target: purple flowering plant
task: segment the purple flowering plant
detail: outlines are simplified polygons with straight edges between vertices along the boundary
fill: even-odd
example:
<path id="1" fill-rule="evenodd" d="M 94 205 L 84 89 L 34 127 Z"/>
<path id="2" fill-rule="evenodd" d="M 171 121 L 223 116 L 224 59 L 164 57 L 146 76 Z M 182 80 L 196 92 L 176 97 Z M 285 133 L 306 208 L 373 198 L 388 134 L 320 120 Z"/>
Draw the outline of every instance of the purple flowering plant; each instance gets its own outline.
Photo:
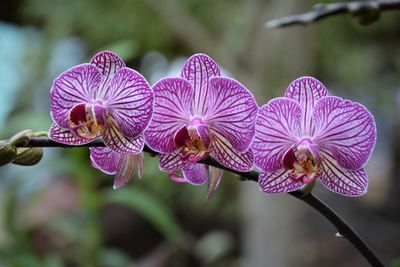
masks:
<path id="1" fill-rule="evenodd" d="M 346 196 L 359 196 L 366 193 L 368 186 L 368 177 L 364 168 L 375 147 L 377 130 L 374 118 L 362 104 L 330 95 L 324 85 L 314 77 L 300 77 L 290 84 L 283 97 L 274 98 L 259 108 L 251 92 L 236 80 L 222 76 L 220 67 L 206 54 L 196 54 L 189 58 L 184 65 L 180 77 L 162 79 L 151 87 L 142 75 L 126 66 L 122 59 L 112 52 L 104 51 L 95 55 L 89 63 L 76 66 L 59 75 L 53 83 L 50 93 L 51 117 L 53 122 L 48 133 L 24 130 L 7 140 L 0 140 L 0 167 L 10 163 L 27 166 L 35 165 L 41 160 L 43 153 L 42 147 L 65 147 L 84 146 L 89 147 L 92 166 L 108 174 L 115 175 L 114 188 L 118 188 L 129 182 L 136 171 L 142 177 L 144 161 L 142 149 L 159 156 L 159 168 L 167 173 L 172 181 L 199 185 L 208 184 L 207 199 L 215 191 L 221 179 L 224 169 L 239 175 L 245 180 L 257 181 L 262 192 L 271 194 L 286 193 L 307 204 L 331 222 L 338 230 L 337 236 L 346 237 L 372 266 L 386 266 L 357 233 L 333 210 L 311 192 L 317 180 L 331 191 Z M 376 20 L 381 11 L 390 10 L 400 7 L 400 1 L 362 1 L 346 3 L 333 3 L 309 12 L 267 22 L 266 27 L 277 27 L 316 21 L 323 18 L 348 12 L 356 16 L 363 25 L 370 20 Z M 254 164 L 260 171 L 253 171 Z"/>
<path id="2" fill-rule="evenodd" d="M 372 114 L 361 104 L 330 95 L 322 83 L 311 77 L 301 77 L 292 82 L 287 89 L 284 96 L 273 99 L 259 109 L 251 92 L 236 80 L 222 76 L 219 66 L 207 55 L 195 54 L 186 61 L 181 73 L 181 77 L 161 79 L 151 88 L 143 76 L 126 66 L 116 54 L 106 51 L 94 56 L 89 63 L 76 66 L 56 77 L 50 92 L 51 115 L 53 122 L 47 137 L 43 138 L 43 133 L 24 131 L 7 140 L 0 141 L 0 166 L 9 163 L 28 165 L 36 164 L 41 158 L 42 150 L 37 148 L 61 143 L 67 146 L 96 146 L 90 148 L 90 158 L 93 166 L 108 174 L 115 175 L 114 188 L 118 188 L 129 182 L 136 169 L 141 177 L 143 170 L 143 148 L 147 142 L 146 150 L 159 155 L 160 169 L 168 173 L 174 182 L 188 182 L 195 185 L 208 184 L 207 199 L 215 191 L 223 174 L 222 167 L 240 175 L 248 180 L 258 181 L 261 190 L 267 193 L 287 193 L 305 202 L 317 210 L 337 227 L 339 232 L 348 238 L 373 266 L 384 266 L 379 259 L 356 233 L 333 211 L 310 192 L 317 179 L 334 192 L 347 196 L 358 196 L 367 192 L 368 180 L 364 167 L 371 155 L 376 141 L 376 126 Z M 254 163 L 262 172 L 252 171 Z"/>
<path id="3" fill-rule="evenodd" d="M 51 101 L 51 116 L 54 122 L 49 131 L 49 137 L 57 142 L 70 145 L 82 145 L 102 137 L 106 148 L 90 148 L 90 156 L 93 166 L 108 174 L 116 174 L 114 187 L 117 188 L 127 183 L 131 178 L 135 169 L 139 169 L 139 176 L 143 168 L 142 150 L 144 146 L 144 131 L 148 126 L 152 116 L 154 95 L 149 84 L 141 74 L 125 66 L 124 62 L 115 54 L 111 52 L 105 51 L 97 54 L 92 58 L 89 64 L 82 64 L 71 68 L 60 75 L 56 78 L 50 91 Z"/>
<path id="4" fill-rule="evenodd" d="M 259 178 L 259 184 L 262 191 L 269 193 L 279 193 L 295 191 L 319 179 L 323 185 L 334 192 L 348 196 L 358 196 L 364 194 L 367 190 L 368 180 L 364 167 L 370 157 L 376 142 L 376 127 L 374 119 L 370 112 L 361 104 L 329 95 L 328 91 L 321 82 L 311 77 L 302 77 L 297 79 L 290 84 L 283 97 L 273 99 L 259 109 L 256 127 L 256 135 L 252 147 L 255 157 L 255 164 L 262 172 Z"/>
<path id="5" fill-rule="evenodd" d="M 182 170 L 184 180 L 195 185 L 200 185 L 208 182 L 209 196 L 217 186 L 222 175 L 222 170 L 196 162 L 211 156 L 224 166 L 239 171 L 247 171 L 253 168 L 253 155 L 250 149 L 255 133 L 255 125 L 257 113 L 257 106 L 253 96 L 243 85 L 233 79 L 221 76 L 220 68 L 211 58 L 203 54 L 195 54 L 185 62 L 180 78 L 163 78 L 153 86 L 155 96 L 154 115 L 149 127 L 145 132 L 145 139 L 150 148 L 160 153 L 160 169 L 168 172 L 174 181 L 183 181 L 176 175 L 178 170 Z"/>

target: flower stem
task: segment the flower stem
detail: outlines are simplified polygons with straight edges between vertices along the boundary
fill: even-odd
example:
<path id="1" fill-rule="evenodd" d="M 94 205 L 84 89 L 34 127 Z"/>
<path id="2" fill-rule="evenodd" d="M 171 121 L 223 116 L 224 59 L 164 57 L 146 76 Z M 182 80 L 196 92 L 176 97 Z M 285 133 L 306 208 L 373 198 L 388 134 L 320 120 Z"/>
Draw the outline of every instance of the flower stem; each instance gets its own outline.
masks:
<path id="1" fill-rule="evenodd" d="M 340 235 L 348 240 L 364 257 L 372 266 L 380 267 L 385 265 L 384 264 L 354 229 L 326 204 L 311 193 L 306 194 L 301 190 L 288 193 L 288 194 L 304 202 L 316 210 L 336 227 Z M 259 174 L 257 171 L 241 172 L 236 171 L 223 166 L 214 159 L 210 157 L 199 162 L 201 163 L 216 167 L 239 175 L 245 180 L 258 181 Z M 55 142 L 46 137 L 30 137 L 28 143 L 17 145 L 22 147 L 56 147 L 73 148 L 77 146 L 66 145 Z M 99 139 L 87 144 L 78 146 L 79 147 L 104 147 L 103 141 Z M 158 153 L 145 146 L 143 151 L 157 155 Z"/>
<path id="2" fill-rule="evenodd" d="M 288 193 L 291 195 L 304 202 L 316 210 L 334 225 L 337 229 L 340 236 L 348 239 L 351 244 L 357 249 L 372 266 L 376 267 L 384 266 L 384 264 L 367 244 L 353 228 L 345 221 L 333 210 L 325 203 L 311 193 L 304 195 L 303 196 L 301 191 L 296 191 Z"/>

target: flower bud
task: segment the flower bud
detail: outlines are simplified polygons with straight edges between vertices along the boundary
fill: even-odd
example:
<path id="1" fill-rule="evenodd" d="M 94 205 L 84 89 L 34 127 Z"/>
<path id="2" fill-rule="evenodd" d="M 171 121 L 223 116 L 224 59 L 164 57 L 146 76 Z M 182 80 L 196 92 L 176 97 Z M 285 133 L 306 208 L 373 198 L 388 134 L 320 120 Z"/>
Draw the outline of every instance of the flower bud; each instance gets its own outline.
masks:
<path id="1" fill-rule="evenodd" d="M 43 155 L 43 149 L 39 147 L 35 147 L 33 148 L 17 148 L 17 154 L 14 161 L 11 163 L 24 166 L 31 166 L 36 164 L 42 159 Z"/>
<path id="2" fill-rule="evenodd" d="M 0 141 L 0 166 L 2 166 L 12 162 L 16 158 L 17 154 L 17 149 L 7 141 Z"/>

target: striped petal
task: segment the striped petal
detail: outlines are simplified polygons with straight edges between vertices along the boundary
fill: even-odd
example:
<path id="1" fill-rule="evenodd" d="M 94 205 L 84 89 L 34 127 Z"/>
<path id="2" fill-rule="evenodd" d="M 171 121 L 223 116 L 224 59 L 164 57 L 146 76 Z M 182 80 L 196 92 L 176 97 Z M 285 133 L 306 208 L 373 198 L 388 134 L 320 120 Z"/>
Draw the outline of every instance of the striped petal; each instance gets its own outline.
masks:
<path id="1" fill-rule="evenodd" d="M 121 157 L 118 163 L 116 176 L 115 174 L 113 189 L 117 189 L 120 188 L 129 183 L 132 179 L 136 170 L 139 174 L 139 177 L 141 177 L 142 168 L 143 164 L 143 157 L 142 153 L 138 153 L 140 154 L 127 154 L 121 155 Z"/>
<path id="2" fill-rule="evenodd" d="M 323 151 L 322 154 L 323 159 L 322 164 L 322 172 L 320 178 L 321 182 L 329 189 L 334 192 L 347 196 L 359 196 L 364 194 L 367 192 L 368 182 L 367 174 L 363 168 L 356 170 L 348 170 L 343 168 L 339 166 L 334 157 L 329 151 Z"/>
<path id="3" fill-rule="evenodd" d="M 94 65 L 98 68 L 101 73 L 102 77 L 101 84 L 98 89 L 95 93 L 96 99 L 104 99 L 105 96 L 109 94 L 109 84 L 112 79 L 118 70 L 126 66 L 125 64 L 119 56 L 112 52 L 104 51 L 97 54 L 91 59 L 90 64 Z"/>
<path id="4" fill-rule="evenodd" d="M 176 150 L 176 147 L 173 140 L 175 133 L 184 125 L 188 123 L 190 118 L 190 105 L 193 98 L 193 90 L 191 84 L 186 80 L 179 78 L 168 78 L 158 81 L 153 87 L 155 97 L 154 112 L 152 120 L 148 128 L 145 132 L 146 141 L 150 148 L 161 153 L 170 153 Z"/>
<path id="5" fill-rule="evenodd" d="M 291 170 L 287 170 L 282 168 L 273 172 L 266 172 L 268 173 L 261 172 L 259 176 L 259 183 L 260 189 L 264 192 L 272 194 L 291 192 L 299 189 L 305 184 L 299 179 L 293 179 L 290 175 Z"/>
<path id="6" fill-rule="evenodd" d="M 116 152 L 124 154 L 131 153 L 136 154 L 140 153 L 143 149 L 144 145 L 144 138 L 143 134 L 133 138 L 126 137 L 118 128 L 114 120 L 110 120 L 103 135 L 103 139 L 106 146 Z"/>
<path id="7" fill-rule="evenodd" d="M 373 116 L 365 107 L 360 104 L 356 103 L 336 97 L 327 97 L 320 100 L 315 107 L 313 114 L 313 118 L 316 129 L 314 140 L 318 143 L 321 148 L 325 148 L 331 151 L 333 156 L 341 167 L 348 169 L 355 170 L 362 168 L 366 163 L 372 153 L 376 140 L 376 127 Z"/>
<path id="8" fill-rule="evenodd" d="M 223 170 L 212 166 L 208 166 L 209 173 L 208 176 L 207 189 L 207 193 L 206 197 L 208 201 L 212 196 L 219 185 L 222 177 L 223 175 Z"/>
<path id="9" fill-rule="evenodd" d="M 248 150 L 253 140 L 255 133 L 255 125 L 257 114 L 257 105 L 253 96 L 243 85 L 233 79 L 221 77 L 215 77 L 210 79 L 210 83 L 209 92 L 207 100 L 207 105 L 204 118 L 207 124 L 212 127 L 227 139 L 233 145 L 235 149 L 241 152 Z"/>
<path id="10" fill-rule="evenodd" d="M 215 131 L 211 131 L 212 148 L 211 152 L 211 156 L 215 158 L 218 162 L 226 167 L 230 168 L 237 171 L 250 171 L 253 167 L 253 153 L 251 149 L 246 152 L 240 152 L 236 150 L 224 136 Z"/>
<path id="11" fill-rule="evenodd" d="M 127 137 L 135 137 L 143 132 L 147 127 L 152 116 L 154 95 L 148 83 L 140 73 L 128 68 L 122 68 L 117 72 L 112 80 L 111 80 L 108 94 L 104 96 L 105 104 L 115 119 L 117 120 L 120 131 Z"/>
<path id="12" fill-rule="evenodd" d="M 300 104 L 303 113 L 301 126 L 302 134 L 312 136 L 314 132 L 314 127 L 311 118 L 314 107 L 320 99 L 329 95 L 328 91 L 322 83 L 318 80 L 312 77 L 306 77 L 302 77 L 295 80 L 290 84 L 285 93 L 285 97 L 290 98 L 296 101 Z"/>
<path id="13" fill-rule="evenodd" d="M 183 161 L 180 156 L 177 152 L 172 152 L 174 153 L 164 154 L 160 154 L 159 157 L 159 161 L 160 169 L 164 171 L 173 172 L 174 172 L 183 168 L 190 164 L 190 163 Z"/>
<path id="14" fill-rule="evenodd" d="M 285 98 L 275 98 L 259 109 L 256 126 L 256 133 L 252 147 L 255 157 L 255 165 L 262 170 L 266 172 L 274 172 L 282 167 L 282 160 L 284 155 L 297 141 L 299 134 L 302 112 L 298 103 L 293 100 Z"/>
<path id="15" fill-rule="evenodd" d="M 88 64 L 84 64 L 73 67 L 57 77 L 53 84 L 50 92 L 51 108 L 51 115 L 54 122 L 58 124 L 62 128 L 69 128 L 68 113 L 72 107 L 78 104 L 91 102 L 93 98 L 94 92 L 99 86 L 101 79 L 101 75 L 99 71 L 95 66 Z"/>
<path id="16" fill-rule="evenodd" d="M 94 167 L 104 172 L 104 173 L 112 175 L 116 173 L 119 162 L 122 155 L 114 151 L 107 147 L 103 147 L 105 148 L 90 148 L 90 157 L 93 168 Z"/>
<path id="17" fill-rule="evenodd" d="M 207 165 L 194 163 L 195 164 L 190 164 L 183 168 L 182 171 L 184 177 L 187 181 L 188 182 L 194 185 L 201 185 L 205 183 L 207 181 L 208 177 L 208 173 L 206 167 L 206 166 Z"/>
<path id="18" fill-rule="evenodd" d="M 49 131 L 49 138 L 59 143 L 70 145 L 82 145 L 90 143 L 94 139 L 81 138 L 74 135 L 73 135 L 69 129 L 64 129 L 59 127 L 57 124 L 53 123 Z"/>
<path id="19" fill-rule="evenodd" d="M 194 91 L 194 99 L 192 103 L 192 111 L 194 116 L 200 116 L 205 114 L 206 102 L 209 92 L 209 79 L 214 76 L 220 76 L 220 69 L 218 65 L 208 56 L 204 54 L 195 54 L 188 59 L 185 64 L 183 68 L 181 76 L 186 79 L 192 84 Z"/>

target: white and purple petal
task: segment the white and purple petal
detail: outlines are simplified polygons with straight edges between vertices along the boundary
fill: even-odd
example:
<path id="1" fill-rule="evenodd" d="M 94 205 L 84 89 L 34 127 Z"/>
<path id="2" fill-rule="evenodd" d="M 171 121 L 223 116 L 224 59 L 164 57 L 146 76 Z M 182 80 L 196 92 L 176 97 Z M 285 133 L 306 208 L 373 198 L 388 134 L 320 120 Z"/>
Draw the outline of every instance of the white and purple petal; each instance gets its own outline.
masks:
<path id="1" fill-rule="evenodd" d="M 209 91 L 209 79 L 214 76 L 220 76 L 220 69 L 218 65 L 208 56 L 204 54 L 195 54 L 188 59 L 183 67 L 181 76 L 186 79 L 192 84 L 194 91 L 194 98 L 192 104 L 192 112 L 194 116 L 200 116 L 205 114 L 206 102 L 208 97 Z"/>
<path id="2" fill-rule="evenodd" d="M 208 178 L 208 174 L 206 166 L 205 164 L 192 163 L 183 168 L 182 171 L 184 177 L 187 181 L 189 183 L 195 185 L 201 185 L 207 182 Z"/>
<path id="3" fill-rule="evenodd" d="M 282 168 L 272 172 L 261 172 L 259 176 L 259 182 L 260 190 L 267 193 L 273 194 L 291 192 L 299 189 L 305 185 L 300 179 L 296 179 L 292 178 L 290 174 L 291 170 L 287 170 Z"/>
<path id="4" fill-rule="evenodd" d="M 257 105 L 253 96 L 245 87 L 238 82 L 232 79 L 223 77 L 214 77 L 209 80 L 210 83 L 208 97 L 206 101 L 205 115 L 204 119 L 207 124 L 226 138 L 235 148 L 237 150 L 241 152 L 248 150 L 253 140 L 255 133 L 255 125 L 257 114 Z"/>
<path id="5" fill-rule="evenodd" d="M 144 135 L 142 134 L 132 138 L 125 136 L 119 129 L 116 125 L 115 121 L 113 119 L 109 119 L 107 126 L 103 135 L 103 140 L 106 146 L 114 151 L 119 153 L 126 154 L 130 153 L 135 154 L 142 152 L 144 145 Z"/>
<path id="6" fill-rule="evenodd" d="M 221 179 L 223 175 L 223 170 L 212 166 L 208 166 L 208 170 L 209 174 L 208 173 L 207 190 L 207 195 L 206 197 L 208 201 L 212 196 L 215 191 L 219 185 L 221 181 Z"/>
<path id="7" fill-rule="evenodd" d="M 302 111 L 299 105 L 296 101 L 286 98 L 275 98 L 259 109 L 256 125 L 256 134 L 252 146 L 255 157 L 255 165 L 263 171 L 266 172 L 272 172 L 276 171 L 282 167 L 282 161 L 285 154 L 291 147 L 297 143 L 300 133 L 300 126 L 302 114 Z"/>
<path id="8" fill-rule="evenodd" d="M 112 79 L 118 70 L 126 66 L 125 64 L 119 56 L 112 52 L 108 51 L 103 51 L 98 53 L 91 59 L 90 63 L 96 66 L 100 71 L 102 76 L 101 83 L 98 89 L 96 90 L 95 95 L 96 99 L 104 99 L 105 95 L 109 94 L 109 84 Z"/>
<path id="9" fill-rule="evenodd" d="M 140 162 L 142 156 L 141 153 L 138 154 L 125 154 L 121 155 L 120 159 L 118 162 L 116 175 L 115 175 L 113 188 L 116 189 L 120 188 L 129 183 L 132 179 L 134 175 L 135 171 L 139 166 L 139 173 L 140 171 Z"/>
<path id="10" fill-rule="evenodd" d="M 68 115 L 71 108 L 78 104 L 92 102 L 94 96 L 94 92 L 98 87 L 101 81 L 101 74 L 97 68 L 90 64 L 81 64 L 66 71 L 57 77 L 53 83 L 50 93 L 51 115 L 54 122 L 58 124 L 62 128 L 69 128 Z"/>
<path id="11" fill-rule="evenodd" d="M 110 89 L 108 93 L 104 97 L 104 104 L 118 123 L 118 127 L 123 134 L 128 137 L 135 137 L 143 132 L 147 127 L 150 122 L 153 112 L 153 107 L 154 95 L 148 83 L 142 75 L 132 69 L 126 68 L 121 68 L 114 76 L 109 85 Z"/>
<path id="12" fill-rule="evenodd" d="M 102 147 L 104 148 L 90 148 L 90 157 L 93 168 L 94 167 L 102 171 L 107 174 L 113 175 L 117 172 L 117 168 L 122 154 L 116 152 L 107 147 Z"/>
<path id="13" fill-rule="evenodd" d="M 316 129 L 314 138 L 314 142 L 318 143 L 320 147 L 330 150 L 333 156 L 341 167 L 352 170 L 356 170 L 364 166 L 372 153 L 376 140 L 376 127 L 373 116 L 365 107 L 360 104 L 356 103 L 336 97 L 327 97 L 320 100 L 315 107 L 312 118 Z"/>
<path id="14" fill-rule="evenodd" d="M 359 196 L 364 194 L 367 192 L 368 184 L 368 178 L 366 173 L 363 168 L 356 170 L 348 170 L 343 168 L 339 166 L 334 157 L 329 151 L 323 150 L 322 153 L 322 172 L 320 178 L 321 182 L 329 189 L 334 192 L 347 196 Z"/>
<path id="15" fill-rule="evenodd" d="M 70 145 L 82 145 L 90 143 L 94 139 L 81 138 L 71 133 L 72 132 L 68 129 L 60 128 L 57 124 L 53 123 L 49 131 L 49 138 L 59 143 Z"/>
<path id="16" fill-rule="evenodd" d="M 165 153 L 170 153 L 176 150 L 173 138 L 177 131 L 184 125 L 190 122 L 190 107 L 193 97 L 193 90 L 191 84 L 183 78 L 165 78 L 156 83 L 153 87 L 155 97 L 154 112 L 152 120 L 149 126 L 145 132 L 146 141 L 150 148 L 158 152 Z"/>
<path id="17" fill-rule="evenodd" d="M 252 169 L 254 164 L 254 159 L 252 149 L 245 152 L 240 152 L 236 150 L 233 146 L 224 136 L 217 132 L 212 130 L 211 133 L 211 138 L 212 142 L 211 153 L 210 155 L 215 158 L 218 162 L 226 167 L 230 168 L 237 171 L 248 171 Z"/>
<path id="18" fill-rule="evenodd" d="M 330 95 L 324 85 L 318 80 L 312 77 L 304 76 L 306 77 L 301 77 L 295 80 L 290 84 L 285 93 L 285 97 L 293 99 L 299 103 L 303 113 L 301 127 L 303 135 L 307 135 L 312 136 L 314 132 L 314 127 L 311 118 L 314 107 L 320 99 Z"/>
<path id="19" fill-rule="evenodd" d="M 159 165 L 161 170 L 170 172 L 174 172 L 183 168 L 190 164 L 191 163 L 182 160 L 181 157 L 178 152 L 174 152 L 172 153 L 164 154 L 160 154 L 159 157 Z"/>

